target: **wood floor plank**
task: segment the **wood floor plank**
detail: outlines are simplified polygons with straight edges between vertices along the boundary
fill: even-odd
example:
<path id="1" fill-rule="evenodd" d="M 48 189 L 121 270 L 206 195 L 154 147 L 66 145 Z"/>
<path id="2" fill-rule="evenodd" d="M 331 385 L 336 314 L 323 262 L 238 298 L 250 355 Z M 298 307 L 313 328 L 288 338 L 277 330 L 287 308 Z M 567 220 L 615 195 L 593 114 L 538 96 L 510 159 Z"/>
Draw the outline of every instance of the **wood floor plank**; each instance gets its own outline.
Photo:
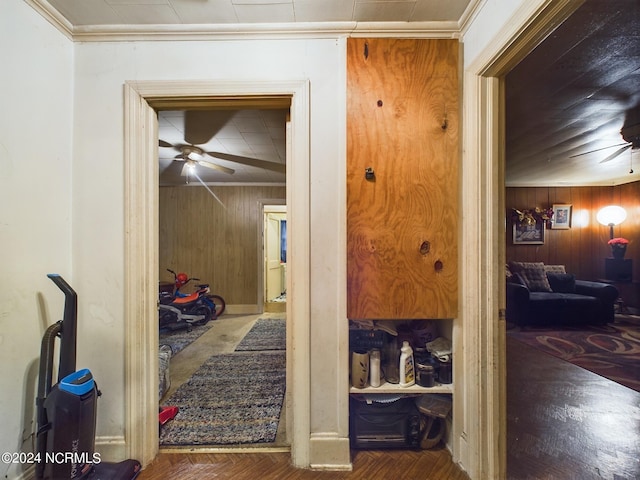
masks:
<path id="1" fill-rule="evenodd" d="M 468 476 L 451 461 L 450 453 L 444 448 L 425 451 L 405 451 L 401 450 L 379 451 L 358 451 L 353 453 L 353 471 L 316 471 L 296 468 L 290 465 L 290 453 L 257 453 L 243 454 L 161 453 L 139 476 L 139 480 L 158 480 L 172 478 L 183 480 L 222 479 L 250 479 L 305 480 L 360 480 L 389 479 L 469 480 Z"/>
<path id="2" fill-rule="evenodd" d="M 640 393 L 572 364 L 537 350 L 514 339 L 507 338 L 507 446 L 508 480 L 603 480 L 640 480 Z"/>

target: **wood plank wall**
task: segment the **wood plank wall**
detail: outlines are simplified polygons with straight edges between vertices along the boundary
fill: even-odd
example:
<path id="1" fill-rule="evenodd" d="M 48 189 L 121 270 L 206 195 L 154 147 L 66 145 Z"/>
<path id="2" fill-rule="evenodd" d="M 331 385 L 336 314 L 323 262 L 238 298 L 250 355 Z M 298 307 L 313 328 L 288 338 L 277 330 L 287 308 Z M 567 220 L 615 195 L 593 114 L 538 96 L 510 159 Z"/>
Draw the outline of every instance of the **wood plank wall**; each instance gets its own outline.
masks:
<path id="1" fill-rule="evenodd" d="M 262 229 L 263 216 L 260 201 L 281 200 L 286 199 L 286 186 L 215 186 L 211 188 L 226 206 L 226 210 L 202 187 L 181 187 L 160 187 L 159 192 L 160 218 L 159 247 L 160 281 L 173 281 L 172 275 L 167 272 L 166 267 L 178 272 L 182 271 L 211 285 L 211 292 L 222 296 L 228 305 L 257 305 L 258 277 L 259 233 Z"/>
<path id="2" fill-rule="evenodd" d="M 506 189 L 506 261 L 534 261 L 549 264 L 564 264 L 568 272 L 575 274 L 578 279 L 592 280 L 604 277 L 604 258 L 611 256 L 610 248 L 607 244 L 609 237 L 609 228 L 598 223 L 595 216 L 600 208 L 613 204 L 619 205 L 627 210 L 627 220 L 614 228 L 614 236 L 627 238 L 630 242 L 625 258 L 633 258 L 633 280 L 640 281 L 640 181 L 612 187 L 600 186 L 594 187 L 511 187 Z M 567 230 L 546 229 L 545 245 L 513 245 L 512 238 L 511 208 L 526 209 L 550 207 L 554 204 L 572 204 L 571 228 Z"/>

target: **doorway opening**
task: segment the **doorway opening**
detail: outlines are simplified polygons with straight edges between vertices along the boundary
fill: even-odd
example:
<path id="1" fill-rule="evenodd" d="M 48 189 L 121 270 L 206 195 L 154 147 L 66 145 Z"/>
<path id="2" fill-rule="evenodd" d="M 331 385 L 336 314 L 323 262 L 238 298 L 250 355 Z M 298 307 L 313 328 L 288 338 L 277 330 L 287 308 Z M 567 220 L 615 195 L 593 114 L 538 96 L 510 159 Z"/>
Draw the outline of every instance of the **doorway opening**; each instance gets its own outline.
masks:
<path id="1" fill-rule="evenodd" d="M 298 253 L 297 260 L 289 264 L 288 289 L 292 300 L 287 303 L 286 395 L 287 431 L 291 432 L 291 447 L 292 463 L 300 467 L 308 465 L 309 437 L 303 433 L 309 431 L 309 382 L 305 373 L 309 367 L 308 350 L 295 345 L 307 345 L 309 340 L 309 294 L 307 290 L 291 291 L 294 278 L 307 285 L 310 273 L 308 258 L 309 244 L 308 226 L 309 198 L 309 81 L 241 82 L 132 82 L 125 84 L 125 103 L 126 219 L 126 329 L 128 345 L 137 345 L 126 349 L 126 427 L 128 454 L 148 464 L 158 452 L 158 328 L 157 321 L 158 257 L 158 135 L 157 111 L 196 107 L 205 108 L 215 102 L 230 101 L 264 107 L 265 103 L 286 99 L 290 103 L 291 119 L 291 155 L 287 155 L 288 167 L 295 161 L 296 169 L 287 168 L 287 204 L 293 205 L 289 212 L 292 228 L 288 229 L 289 251 Z"/>
<path id="2" fill-rule="evenodd" d="M 264 312 L 277 313 L 286 311 L 287 291 L 287 218 L 285 205 L 265 205 L 263 212 L 264 220 L 263 224 L 264 288 Z"/>
<path id="3" fill-rule="evenodd" d="M 186 277 L 195 279 L 180 288 L 180 294 L 193 293 L 203 282 L 211 288 L 210 293 L 225 299 L 226 309 L 220 317 L 208 316 L 191 324 L 187 321 L 161 325 L 159 347 L 171 348 L 171 355 L 161 365 L 160 379 L 166 390 L 160 392 L 161 407 L 177 407 L 177 415 L 160 428 L 160 448 L 200 448 L 269 449 L 288 447 L 284 404 L 286 364 L 286 303 L 278 302 L 286 290 L 286 278 L 283 274 L 286 233 L 286 211 L 279 207 L 261 208 L 259 199 L 267 197 L 286 202 L 286 173 L 288 98 L 268 108 L 254 108 L 250 103 L 237 109 L 232 105 L 212 102 L 207 109 L 159 111 L 159 277 L 165 281 L 169 268 L 186 273 Z M 264 309 L 258 291 L 264 273 L 268 304 L 280 307 L 278 318 L 263 314 L 275 309 Z M 258 232 L 262 233 L 268 257 L 263 271 L 255 257 L 262 257 Z M 193 308 L 184 306 L 185 314 L 200 314 L 207 307 L 196 302 Z"/>

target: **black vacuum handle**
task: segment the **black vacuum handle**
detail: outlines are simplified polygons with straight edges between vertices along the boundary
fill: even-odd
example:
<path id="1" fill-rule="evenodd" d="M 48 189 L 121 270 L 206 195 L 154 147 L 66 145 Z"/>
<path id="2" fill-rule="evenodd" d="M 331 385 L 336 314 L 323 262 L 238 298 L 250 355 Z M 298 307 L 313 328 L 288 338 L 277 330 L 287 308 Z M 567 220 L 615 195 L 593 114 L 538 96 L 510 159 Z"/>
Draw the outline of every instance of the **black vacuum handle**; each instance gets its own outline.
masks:
<path id="1" fill-rule="evenodd" d="M 58 274 L 46 274 L 60 289 L 64 293 L 65 297 L 64 315 L 60 335 L 61 339 L 60 348 L 58 378 L 59 380 L 76 371 L 76 347 L 77 325 L 77 294 L 69 284 Z"/>

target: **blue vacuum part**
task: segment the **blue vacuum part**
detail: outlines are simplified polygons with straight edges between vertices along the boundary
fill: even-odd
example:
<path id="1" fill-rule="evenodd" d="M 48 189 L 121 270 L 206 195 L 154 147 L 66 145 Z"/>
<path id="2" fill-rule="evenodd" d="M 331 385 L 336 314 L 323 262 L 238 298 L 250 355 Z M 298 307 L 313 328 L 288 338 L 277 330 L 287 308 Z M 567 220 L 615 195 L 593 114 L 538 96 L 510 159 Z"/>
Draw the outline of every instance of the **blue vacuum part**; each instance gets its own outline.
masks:
<path id="1" fill-rule="evenodd" d="M 65 377 L 60 381 L 59 386 L 60 390 L 70 393 L 77 396 L 82 396 L 92 391 L 95 383 L 91 373 L 88 369 L 81 369 Z"/>

